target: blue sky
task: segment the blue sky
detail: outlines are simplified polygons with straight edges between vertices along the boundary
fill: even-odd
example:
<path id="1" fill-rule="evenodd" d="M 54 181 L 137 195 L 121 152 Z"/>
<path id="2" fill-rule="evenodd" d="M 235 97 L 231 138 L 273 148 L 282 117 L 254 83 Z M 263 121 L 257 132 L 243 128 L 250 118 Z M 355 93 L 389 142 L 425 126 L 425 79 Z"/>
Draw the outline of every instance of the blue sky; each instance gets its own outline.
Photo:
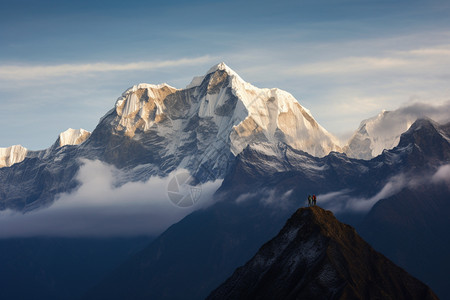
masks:
<path id="1" fill-rule="evenodd" d="M 331 132 L 339 136 L 355 130 L 361 120 L 374 115 L 383 109 L 394 109 L 417 101 L 437 106 L 450 100 L 450 1 L 444 1 L 245 1 L 61 1 L 0 0 L 0 147 L 20 144 L 34 150 L 46 148 L 56 140 L 58 133 L 69 128 L 83 128 L 92 131 L 101 117 L 114 106 L 115 101 L 126 88 L 140 82 L 155 83 L 165 82 L 180 88 L 186 86 L 194 76 L 203 74 L 214 64 L 224 61 L 247 81 L 259 87 L 277 87 L 292 93 L 302 105 L 309 109 L 318 122 Z"/>

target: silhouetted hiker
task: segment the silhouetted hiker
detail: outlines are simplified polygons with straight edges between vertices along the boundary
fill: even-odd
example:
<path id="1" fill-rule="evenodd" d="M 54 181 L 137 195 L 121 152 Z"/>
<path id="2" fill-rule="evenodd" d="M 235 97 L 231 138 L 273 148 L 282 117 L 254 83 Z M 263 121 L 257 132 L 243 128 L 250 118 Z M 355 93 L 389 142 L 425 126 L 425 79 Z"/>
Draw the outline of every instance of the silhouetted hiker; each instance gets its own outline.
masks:
<path id="1" fill-rule="evenodd" d="M 310 207 L 312 204 L 312 196 L 310 195 L 308 195 L 308 206 Z"/>
<path id="2" fill-rule="evenodd" d="M 315 194 L 314 193 L 312 197 L 313 205 L 314 206 L 316 206 L 316 201 L 317 199 Z"/>

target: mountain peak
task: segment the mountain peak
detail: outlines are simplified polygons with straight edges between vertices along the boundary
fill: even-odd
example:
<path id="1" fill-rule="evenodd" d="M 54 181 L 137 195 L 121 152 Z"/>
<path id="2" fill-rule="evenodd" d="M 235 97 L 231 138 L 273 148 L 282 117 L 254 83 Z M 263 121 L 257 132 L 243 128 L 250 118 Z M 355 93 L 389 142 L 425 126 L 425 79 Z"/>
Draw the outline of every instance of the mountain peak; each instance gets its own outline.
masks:
<path id="1" fill-rule="evenodd" d="M 221 62 L 211 67 L 206 74 L 212 73 L 218 70 L 222 70 L 234 72 L 232 69 L 227 66 L 224 62 Z"/>
<path id="2" fill-rule="evenodd" d="M 215 72 L 221 70 L 219 71 L 224 71 L 229 75 L 236 76 L 240 78 L 240 76 L 233 70 L 227 65 L 223 62 L 221 62 L 213 66 L 207 71 L 205 75 L 207 75 Z"/>
<path id="3" fill-rule="evenodd" d="M 437 299 L 436 295 L 432 292 L 430 288 L 393 263 L 381 254 L 372 249 L 356 232 L 353 227 L 339 222 L 330 211 L 326 211 L 319 207 L 298 209 L 275 238 L 263 245 L 254 257 L 242 267 L 238 268 L 228 280 L 211 293 L 208 299 L 358 299 L 368 298 L 373 299 Z"/>
<path id="4" fill-rule="evenodd" d="M 398 146 L 399 149 L 408 148 L 412 149 L 414 157 L 414 164 L 420 163 L 429 164 L 431 160 L 440 160 L 447 161 L 450 157 L 449 153 L 450 147 L 450 133 L 445 129 L 445 125 L 443 126 L 428 118 L 422 118 L 415 121 L 406 132 L 402 134 Z"/>
<path id="5" fill-rule="evenodd" d="M 8 167 L 16 163 L 20 162 L 24 160 L 28 152 L 28 150 L 22 146 L 20 145 L 15 145 L 5 148 L 0 148 L 0 168 L 4 167 Z"/>
<path id="6" fill-rule="evenodd" d="M 430 137 L 434 135 L 438 135 L 441 134 L 439 129 L 440 125 L 434 121 L 428 118 L 420 118 L 415 121 L 409 128 L 407 131 L 402 134 L 400 138 L 399 147 L 405 146 L 413 141 L 417 143 L 422 142 L 417 140 L 418 137 Z"/>
<path id="7" fill-rule="evenodd" d="M 68 145 L 77 145 L 83 143 L 91 134 L 92 133 L 88 131 L 81 128 L 79 129 L 74 129 L 70 128 L 65 131 L 59 134 L 58 141 L 58 146 L 60 147 Z"/>
<path id="8" fill-rule="evenodd" d="M 200 86 L 207 77 L 211 76 L 210 74 L 216 73 L 216 72 L 220 71 L 224 72 L 229 76 L 242 83 L 247 83 L 245 84 L 250 85 L 250 84 L 245 82 L 238 74 L 227 65 L 223 62 L 222 62 L 213 66 L 202 76 L 196 76 L 192 79 L 191 83 L 186 86 L 186 89 L 194 88 Z"/>
<path id="9" fill-rule="evenodd" d="M 418 119 L 409 127 L 411 128 L 407 131 L 416 131 L 422 129 L 423 127 L 428 128 L 438 128 L 440 125 L 438 123 L 431 119 L 427 117 L 423 117 Z"/>

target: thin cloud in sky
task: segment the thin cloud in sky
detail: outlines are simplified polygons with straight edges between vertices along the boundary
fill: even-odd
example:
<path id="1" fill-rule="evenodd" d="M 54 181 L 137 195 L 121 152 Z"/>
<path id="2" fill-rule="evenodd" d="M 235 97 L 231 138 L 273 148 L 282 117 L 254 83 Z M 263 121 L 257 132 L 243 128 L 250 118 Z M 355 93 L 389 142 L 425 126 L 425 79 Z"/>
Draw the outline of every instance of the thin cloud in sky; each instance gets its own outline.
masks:
<path id="1" fill-rule="evenodd" d="M 296 75 L 332 75 L 350 73 L 374 71 L 402 67 L 407 65 L 409 62 L 403 59 L 386 57 L 349 57 L 331 61 L 326 61 L 317 63 L 298 65 L 287 71 Z"/>
<path id="2" fill-rule="evenodd" d="M 430 48 L 426 48 L 416 49 L 408 51 L 398 52 L 400 54 L 405 54 L 421 56 L 425 55 L 430 56 L 430 55 L 435 56 L 450 56 L 450 45 L 446 47 Z"/>
<path id="3" fill-rule="evenodd" d="M 211 62 L 216 59 L 208 55 L 204 56 L 189 58 L 184 58 L 173 60 L 151 61 L 144 61 L 128 63 L 107 63 L 101 62 L 97 63 L 75 64 L 45 65 L 4 65 L 0 67 L 0 79 L 7 80 L 43 79 L 53 77 L 77 75 L 84 73 L 121 71 L 152 70 L 165 68 L 201 64 Z"/>
<path id="4" fill-rule="evenodd" d="M 342 57 L 338 59 L 325 61 L 315 63 L 299 64 L 287 70 L 288 73 L 299 76 L 314 75 L 333 75 L 359 73 L 369 73 L 378 71 L 389 70 L 397 72 L 409 72 L 413 70 L 417 71 L 424 68 L 430 71 L 434 71 L 438 69 L 442 71 L 447 71 L 443 68 L 443 64 L 450 63 L 450 49 L 440 48 L 413 49 L 409 51 L 397 52 L 390 52 L 376 56 L 360 56 Z"/>

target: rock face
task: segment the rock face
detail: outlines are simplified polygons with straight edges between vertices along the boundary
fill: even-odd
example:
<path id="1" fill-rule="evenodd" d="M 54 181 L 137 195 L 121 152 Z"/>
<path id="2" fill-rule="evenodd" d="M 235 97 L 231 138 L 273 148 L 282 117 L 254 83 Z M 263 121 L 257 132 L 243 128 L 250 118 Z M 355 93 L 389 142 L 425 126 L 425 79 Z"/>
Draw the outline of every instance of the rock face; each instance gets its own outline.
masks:
<path id="1" fill-rule="evenodd" d="M 383 256 L 371 248 L 356 232 L 351 226 L 339 222 L 330 211 L 326 211 L 318 207 L 298 209 L 277 236 L 263 246 L 251 260 L 235 271 L 233 275 L 214 291 L 210 295 L 207 299 L 438 299 L 431 289 Z"/>

